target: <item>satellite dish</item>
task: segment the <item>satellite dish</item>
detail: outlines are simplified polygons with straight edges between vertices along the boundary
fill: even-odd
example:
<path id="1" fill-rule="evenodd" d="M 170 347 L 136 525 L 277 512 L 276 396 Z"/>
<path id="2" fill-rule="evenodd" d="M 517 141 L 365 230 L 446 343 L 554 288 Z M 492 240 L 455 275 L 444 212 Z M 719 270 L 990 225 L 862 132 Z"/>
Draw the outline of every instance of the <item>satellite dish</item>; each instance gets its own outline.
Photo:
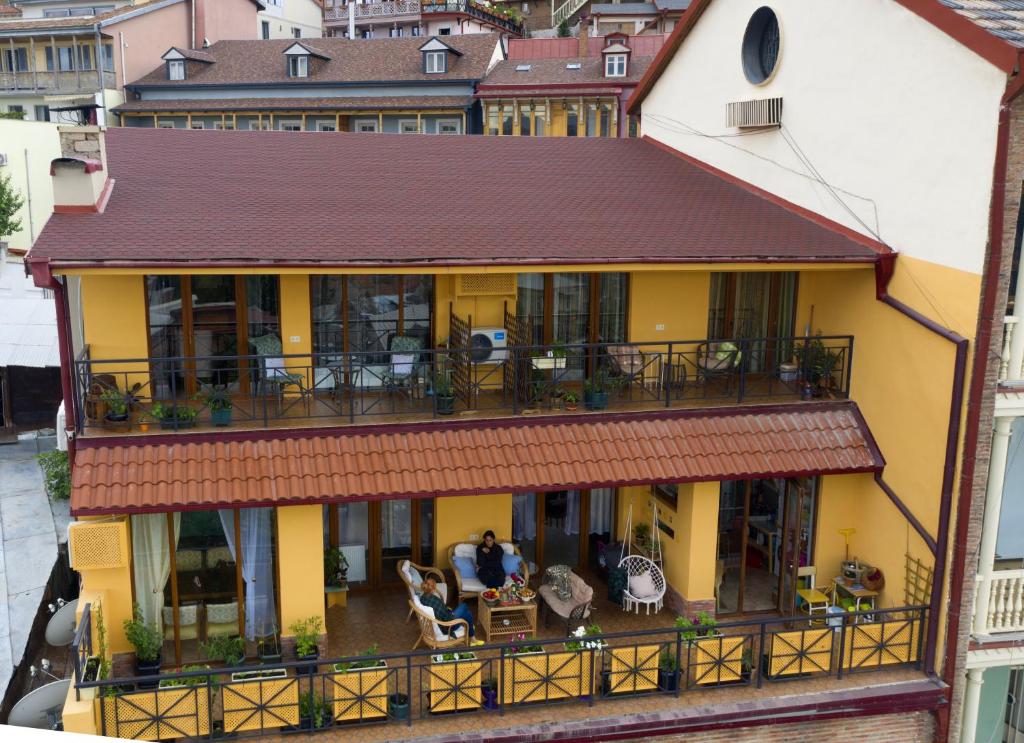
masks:
<path id="1" fill-rule="evenodd" d="M 52 682 L 32 691 L 17 702 L 12 709 L 8 717 L 7 723 L 13 726 L 53 730 L 57 729 L 61 722 L 61 713 L 73 679 L 66 679 Z"/>
<path id="2" fill-rule="evenodd" d="M 47 625 L 45 633 L 45 640 L 50 646 L 61 647 L 70 645 L 73 641 L 76 628 L 76 611 L 79 599 L 75 599 L 62 607 L 52 616 Z"/>

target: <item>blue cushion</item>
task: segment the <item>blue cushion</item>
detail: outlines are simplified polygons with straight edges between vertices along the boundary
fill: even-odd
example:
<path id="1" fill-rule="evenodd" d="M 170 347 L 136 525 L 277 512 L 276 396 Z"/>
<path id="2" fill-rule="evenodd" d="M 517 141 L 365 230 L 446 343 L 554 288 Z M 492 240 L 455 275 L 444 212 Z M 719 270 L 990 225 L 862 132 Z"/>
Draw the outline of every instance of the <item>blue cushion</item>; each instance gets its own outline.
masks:
<path id="1" fill-rule="evenodd" d="M 505 574 L 509 576 L 520 571 L 521 559 L 519 555 L 505 553 L 502 558 L 502 563 Z"/>
<path id="2" fill-rule="evenodd" d="M 468 557 L 455 557 L 454 559 L 455 567 L 459 572 L 463 580 L 477 579 L 475 559 Z"/>

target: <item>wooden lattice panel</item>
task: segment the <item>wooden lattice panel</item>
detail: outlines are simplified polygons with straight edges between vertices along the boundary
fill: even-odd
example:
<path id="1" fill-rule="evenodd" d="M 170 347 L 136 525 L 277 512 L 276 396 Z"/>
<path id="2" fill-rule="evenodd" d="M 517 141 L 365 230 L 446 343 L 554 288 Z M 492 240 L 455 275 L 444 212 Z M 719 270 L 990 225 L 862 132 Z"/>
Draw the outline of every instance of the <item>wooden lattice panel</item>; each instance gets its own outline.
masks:
<path id="1" fill-rule="evenodd" d="M 876 622 L 868 622 L 851 625 L 847 633 L 845 659 L 847 669 L 854 670 L 914 662 L 918 659 L 918 649 L 921 626 L 920 619 L 895 619 Z"/>
<path id="2" fill-rule="evenodd" d="M 934 572 L 932 567 L 927 566 L 924 562 L 908 553 L 905 556 L 905 603 L 909 606 L 922 606 L 930 603 L 931 592 Z"/>
<path id="3" fill-rule="evenodd" d="M 71 567 L 77 571 L 123 567 L 127 564 L 128 556 L 127 527 L 124 519 L 118 521 L 108 522 L 74 522 L 69 529 L 69 552 Z"/>
<path id="4" fill-rule="evenodd" d="M 608 684 L 608 693 L 633 693 L 657 689 L 658 685 L 659 658 L 662 649 L 661 645 L 644 645 L 640 646 L 611 649 L 611 665 Z"/>
<path id="5" fill-rule="evenodd" d="M 577 697 L 591 693 L 593 667 L 592 652 L 559 652 L 516 655 L 511 657 L 511 662 L 506 662 L 503 672 L 502 695 L 505 704 L 515 704 Z"/>
<path id="6" fill-rule="evenodd" d="M 102 735 L 129 739 L 150 740 L 160 740 L 208 735 L 210 719 L 206 687 L 177 687 L 168 689 L 127 693 L 114 697 L 103 698 Z"/>
<path id="7" fill-rule="evenodd" d="M 742 661 L 746 637 L 715 637 L 713 638 L 699 638 L 692 643 L 691 670 L 694 682 L 699 685 L 719 684 L 719 683 L 742 680 Z"/>
<path id="8" fill-rule="evenodd" d="M 429 677 L 430 699 L 430 712 L 446 712 L 461 711 L 480 708 L 481 704 L 482 662 L 473 660 L 434 663 L 425 670 Z"/>
<path id="9" fill-rule="evenodd" d="M 494 296 L 498 295 L 511 296 L 516 295 L 516 275 L 511 273 L 503 274 L 478 273 L 476 274 L 463 274 L 458 276 L 457 289 L 457 294 L 464 296 Z"/>
<path id="10" fill-rule="evenodd" d="M 298 699 L 299 691 L 298 680 L 294 678 L 286 678 L 228 683 L 223 686 L 223 711 L 225 732 L 230 733 L 247 730 L 261 730 L 278 727 L 299 725 Z"/>
<path id="11" fill-rule="evenodd" d="M 333 686 L 333 713 L 336 721 L 379 719 L 387 716 L 387 688 L 388 672 L 386 668 L 378 669 L 359 669 L 330 676 Z"/>
<path id="12" fill-rule="evenodd" d="M 771 633 L 769 641 L 769 672 L 772 677 L 819 672 L 829 672 L 831 668 L 834 634 L 832 628 L 778 632 Z"/>

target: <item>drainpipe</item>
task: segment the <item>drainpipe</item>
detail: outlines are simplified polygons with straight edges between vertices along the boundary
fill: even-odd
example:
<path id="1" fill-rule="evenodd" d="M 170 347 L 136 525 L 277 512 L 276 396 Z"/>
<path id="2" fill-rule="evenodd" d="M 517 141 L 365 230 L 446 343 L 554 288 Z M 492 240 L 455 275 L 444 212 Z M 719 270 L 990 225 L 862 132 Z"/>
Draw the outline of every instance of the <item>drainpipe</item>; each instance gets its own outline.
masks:
<path id="1" fill-rule="evenodd" d="M 190 49 L 196 49 L 196 12 L 197 10 L 196 5 L 199 0 L 191 0 L 191 10 L 190 27 L 191 25 L 190 36 L 191 41 L 190 45 Z"/>
<path id="2" fill-rule="evenodd" d="M 96 57 L 98 61 L 97 67 L 99 67 L 97 73 L 99 80 L 100 86 L 101 105 L 103 113 L 103 121 L 105 126 L 107 123 L 107 104 L 105 92 L 105 73 L 103 61 L 104 55 L 100 31 L 100 23 L 94 24 L 94 35 L 96 50 Z M 99 123 L 99 118 L 97 115 L 97 123 Z"/>
<path id="3" fill-rule="evenodd" d="M 968 340 L 939 324 L 888 294 L 888 284 L 893 274 L 895 254 L 880 257 L 876 265 L 876 294 L 878 299 L 937 335 L 954 344 L 956 348 L 942 481 L 932 594 L 929 606 L 929 615 L 931 619 L 927 624 L 925 668 L 929 674 L 934 674 L 939 621 L 935 619 L 941 615 L 941 601 L 945 577 L 949 537 L 949 524 L 952 504 L 956 465 L 956 457 L 962 413 L 968 346 Z"/>

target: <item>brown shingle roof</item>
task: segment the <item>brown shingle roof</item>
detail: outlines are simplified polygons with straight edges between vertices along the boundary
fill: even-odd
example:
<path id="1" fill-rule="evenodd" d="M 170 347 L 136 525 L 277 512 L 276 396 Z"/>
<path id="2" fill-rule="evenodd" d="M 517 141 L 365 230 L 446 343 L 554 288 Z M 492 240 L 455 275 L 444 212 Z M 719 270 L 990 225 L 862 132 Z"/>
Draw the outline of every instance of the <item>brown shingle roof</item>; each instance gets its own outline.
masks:
<path id="1" fill-rule="evenodd" d="M 483 80 L 480 86 L 505 85 L 527 85 L 532 86 L 556 84 L 560 85 L 571 84 L 589 85 L 604 84 L 616 86 L 626 84 L 634 84 L 643 76 L 654 57 L 631 57 L 629 64 L 629 73 L 626 77 L 608 78 L 604 77 L 604 60 L 600 57 L 576 58 L 562 59 L 537 59 L 525 61 L 504 61 L 497 63 Z M 567 69 L 569 63 L 580 63 L 580 69 Z M 529 70 L 517 71 L 517 67 L 530 66 Z"/>
<path id="2" fill-rule="evenodd" d="M 458 495 L 675 482 L 881 471 L 885 464 L 855 404 L 814 404 L 787 412 L 775 410 L 702 411 L 631 417 L 603 415 L 550 422 L 518 419 L 489 424 L 469 423 L 425 424 L 397 432 L 381 426 L 364 432 L 255 440 L 224 440 L 224 436 L 200 442 L 78 447 L 73 477 L 72 512 L 77 515 L 301 503 L 348 499 Z"/>
<path id="3" fill-rule="evenodd" d="M 346 111 L 375 109 L 464 109 L 472 105 L 472 98 L 464 96 L 380 96 L 376 97 L 286 98 L 202 99 L 167 100 L 158 99 L 127 102 L 111 109 L 119 113 L 148 112 L 258 111 L 292 110 L 299 111 Z"/>
<path id="4" fill-rule="evenodd" d="M 103 214 L 53 214 L 30 253 L 34 259 L 155 262 L 219 261 L 231 266 L 262 261 L 343 264 L 526 262 L 690 262 L 756 260 L 873 262 L 886 248 L 872 240 L 768 196 L 646 140 L 605 138 L 550 138 L 276 132 L 232 132 L 113 127 L 106 132 L 109 173 L 116 181 Z M 358 189 L 338 188 L 338 173 L 358 173 Z M 265 194 L 273 194 L 273 208 L 267 208 Z"/>
<path id="5" fill-rule="evenodd" d="M 341 38 L 246 40 L 220 40 L 203 51 L 215 61 L 190 74 L 186 81 L 169 81 L 162 65 L 130 85 L 155 85 L 185 88 L 204 85 L 239 85 L 275 83 L 306 86 L 318 83 L 341 83 L 379 81 L 475 80 L 483 78 L 499 40 L 498 34 L 467 34 L 445 37 L 445 43 L 461 52 L 463 56 L 450 55 L 448 72 L 427 74 L 423 69 L 422 54 L 417 50 L 427 40 L 422 37 L 383 38 L 370 40 Z M 312 50 L 329 55 L 329 60 L 313 60 L 309 78 L 288 78 L 283 51 L 298 42 Z"/>

